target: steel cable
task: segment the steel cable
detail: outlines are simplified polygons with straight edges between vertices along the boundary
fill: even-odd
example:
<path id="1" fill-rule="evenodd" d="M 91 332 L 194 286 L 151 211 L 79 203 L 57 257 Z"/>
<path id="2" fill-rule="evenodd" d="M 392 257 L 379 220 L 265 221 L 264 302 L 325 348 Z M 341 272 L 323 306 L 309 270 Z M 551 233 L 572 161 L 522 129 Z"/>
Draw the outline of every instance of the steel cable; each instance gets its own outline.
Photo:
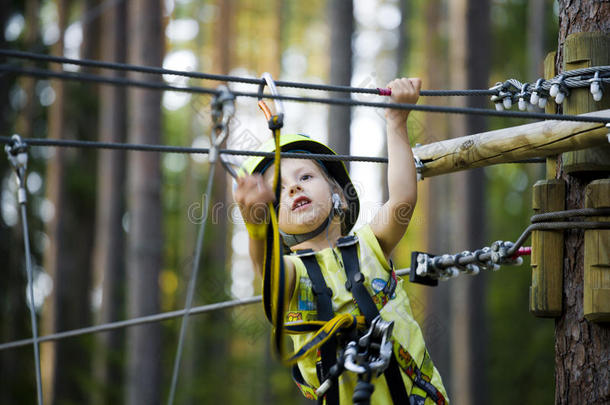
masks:
<path id="1" fill-rule="evenodd" d="M 263 94 L 263 98 L 275 99 L 298 102 L 316 103 L 354 107 L 360 106 L 380 108 L 384 108 L 454 114 L 469 114 L 476 115 L 543 120 L 573 121 L 580 122 L 610 123 L 610 118 L 603 117 L 587 116 L 562 115 L 531 112 L 507 111 L 499 111 L 490 109 L 466 107 L 456 107 L 395 103 L 371 102 L 360 100 L 333 98 L 323 98 L 296 96 Z M 214 89 L 192 86 L 177 87 L 158 82 L 142 81 L 123 78 L 112 78 L 90 74 L 66 72 L 55 72 L 46 70 L 27 68 L 21 68 L 8 65 L 1 65 L 0 71 L 22 74 L 38 77 L 53 78 L 83 82 L 91 82 L 116 85 L 137 87 L 155 90 L 165 90 L 200 94 L 217 95 L 218 91 Z M 244 97 L 259 98 L 261 94 L 254 92 L 231 91 L 237 97 Z"/>
<path id="2" fill-rule="evenodd" d="M 263 79 L 242 77 L 231 75 L 212 74 L 196 72 L 167 69 L 156 67 L 144 66 L 121 63 L 100 61 L 85 59 L 76 59 L 15 50 L 0 49 L 0 55 L 15 58 L 47 62 L 77 65 L 97 68 L 137 72 L 151 74 L 159 74 L 172 75 L 199 79 L 260 85 L 263 83 Z M 379 88 L 366 88 L 336 85 L 331 85 L 295 82 L 289 81 L 275 81 L 276 86 L 281 87 L 337 92 L 353 93 L 374 94 L 379 95 Z M 423 90 L 419 93 L 423 96 L 467 96 L 472 95 L 476 96 L 493 95 L 497 91 L 485 89 L 477 89 L 473 90 Z"/>

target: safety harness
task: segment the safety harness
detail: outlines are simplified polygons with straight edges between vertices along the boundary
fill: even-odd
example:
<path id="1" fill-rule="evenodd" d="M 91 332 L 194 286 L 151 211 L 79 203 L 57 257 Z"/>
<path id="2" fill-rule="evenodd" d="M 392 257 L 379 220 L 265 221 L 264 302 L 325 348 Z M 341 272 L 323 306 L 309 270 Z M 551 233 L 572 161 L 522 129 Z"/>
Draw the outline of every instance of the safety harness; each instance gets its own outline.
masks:
<path id="1" fill-rule="evenodd" d="M 384 373 L 393 404 L 423 404 L 428 396 L 437 404 L 442 405 L 447 402 L 441 392 L 430 383 L 433 372 L 433 365 L 426 350 L 421 367 L 417 364 L 410 354 L 396 341 L 392 345 L 392 353 Z M 326 405 L 334 405 L 339 403 L 337 376 L 343 371 L 341 365 L 337 365 L 337 351 L 338 343 L 344 343 L 348 340 L 355 340 L 357 329 L 343 330 L 340 337 L 335 336 L 320 347 L 320 361 L 316 369 L 320 383 L 330 381 L 324 385 L 329 386 L 324 395 L 317 395 L 316 390 L 306 383 L 298 367 L 293 365 L 293 379 L 306 398 L 318 400 L 322 404 L 326 398 Z M 345 287 L 353 296 L 356 303 L 368 326 L 379 318 L 379 310 L 364 284 L 365 277 L 360 268 L 357 250 L 359 239 L 355 236 L 339 238 L 336 245 L 340 252 L 347 281 Z M 332 319 L 334 315 L 331 298 L 334 293 L 326 284 L 314 252 L 310 250 L 302 250 L 295 253 L 303 263 L 310 279 L 317 307 L 317 316 L 320 321 Z M 385 297 L 393 297 L 397 284 L 393 270 L 382 292 Z M 411 394 L 407 394 L 400 371 L 401 367 L 413 383 Z M 383 299 L 379 304 L 384 305 Z"/>

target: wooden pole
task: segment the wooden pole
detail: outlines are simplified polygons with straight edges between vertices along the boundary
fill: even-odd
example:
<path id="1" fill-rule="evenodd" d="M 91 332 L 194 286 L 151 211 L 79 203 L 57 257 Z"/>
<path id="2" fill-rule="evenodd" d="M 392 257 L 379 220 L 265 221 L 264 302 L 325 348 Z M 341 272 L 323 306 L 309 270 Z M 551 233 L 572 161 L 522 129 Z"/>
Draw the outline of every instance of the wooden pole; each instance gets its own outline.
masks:
<path id="1" fill-rule="evenodd" d="M 603 123 L 591 123 L 564 121 L 544 121 L 535 123 L 476 134 L 438 142 L 414 148 L 413 153 L 420 159 L 424 165 L 422 172 L 423 178 L 501 163 L 508 163 L 524 159 L 554 155 L 568 151 L 607 145 L 608 141 L 608 130 Z M 609 118 L 610 114 L 610 109 L 584 115 L 589 115 Z"/>

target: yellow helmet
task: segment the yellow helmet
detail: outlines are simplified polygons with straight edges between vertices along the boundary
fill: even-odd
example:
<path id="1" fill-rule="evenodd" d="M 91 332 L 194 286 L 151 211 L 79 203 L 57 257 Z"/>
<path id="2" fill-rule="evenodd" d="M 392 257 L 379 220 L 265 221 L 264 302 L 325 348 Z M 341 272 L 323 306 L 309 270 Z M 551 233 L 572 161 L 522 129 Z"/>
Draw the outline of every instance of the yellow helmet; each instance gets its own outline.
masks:
<path id="1" fill-rule="evenodd" d="M 357 192 L 353 185 L 346 167 L 342 161 L 334 160 L 326 160 L 316 159 L 325 169 L 330 176 L 335 179 L 342 189 L 348 206 L 345 212 L 345 216 L 344 220 L 346 232 L 349 232 L 353 227 L 358 217 L 360 207 Z M 280 146 L 282 152 L 296 152 L 318 154 L 337 155 L 332 149 L 320 142 L 316 141 L 305 135 L 301 134 L 286 134 L 280 136 Z M 252 156 L 243 163 L 242 169 L 249 174 L 258 173 L 262 173 L 270 166 L 273 161 L 273 157 L 256 156 Z M 272 138 L 266 141 L 258 150 L 260 152 L 275 152 L 275 140 Z"/>

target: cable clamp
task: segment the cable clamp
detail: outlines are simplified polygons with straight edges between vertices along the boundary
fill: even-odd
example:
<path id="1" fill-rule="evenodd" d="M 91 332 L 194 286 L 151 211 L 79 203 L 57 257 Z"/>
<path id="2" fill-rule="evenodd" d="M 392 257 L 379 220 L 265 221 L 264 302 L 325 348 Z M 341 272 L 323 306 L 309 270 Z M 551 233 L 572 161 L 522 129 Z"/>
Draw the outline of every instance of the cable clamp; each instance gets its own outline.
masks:
<path id="1" fill-rule="evenodd" d="M 491 249 L 491 259 L 495 265 L 501 265 L 499 264 L 508 265 L 520 265 L 523 263 L 523 259 L 519 256 L 509 255 L 508 253 L 511 249 L 513 247 L 513 243 L 508 241 L 497 241 L 492 244 Z"/>
<path id="2" fill-rule="evenodd" d="M 596 71 L 593 78 L 589 79 L 590 85 L 590 93 L 592 94 L 593 98 L 596 102 L 599 102 L 602 98 L 603 94 L 602 85 L 602 80 L 599 76 L 599 71 Z"/>
<path id="3" fill-rule="evenodd" d="M 569 96 L 570 92 L 569 88 L 566 85 L 564 80 L 565 76 L 562 74 L 556 78 L 551 81 L 552 84 L 549 91 L 550 96 L 555 98 L 556 105 L 562 104 L 566 97 Z"/>
<path id="4" fill-rule="evenodd" d="M 28 155 L 28 146 L 19 135 L 14 134 L 9 142 L 5 145 L 5 149 L 8 159 L 16 174 L 18 187 L 18 200 L 19 204 L 23 204 L 27 201 L 25 186 L 25 173 L 27 169 Z"/>
<path id="5" fill-rule="evenodd" d="M 413 155 L 416 171 L 417 174 L 416 181 L 420 181 L 424 179 L 423 172 L 425 165 L 417 155 Z"/>
<path id="6" fill-rule="evenodd" d="M 541 108 L 545 108 L 548 94 L 543 90 L 543 85 L 545 81 L 543 78 L 539 78 L 534 85 L 530 97 L 530 103 L 533 105 L 537 105 Z"/>
<path id="7" fill-rule="evenodd" d="M 505 109 L 510 109 L 512 106 L 512 99 L 513 95 L 509 88 L 510 83 L 508 81 L 503 83 L 499 82 L 489 90 L 497 91 L 497 94 L 491 97 L 491 101 L 495 103 L 496 110 L 501 111 Z"/>
<path id="8" fill-rule="evenodd" d="M 518 98 L 518 107 L 520 111 L 523 111 L 527 109 L 531 109 L 530 104 L 528 100 L 529 98 L 525 99 L 529 95 L 528 91 L 529 85 L 530 87 L 529 83 L 524 83 L 521 88 L 521 92 L 516 95 Z"/>

